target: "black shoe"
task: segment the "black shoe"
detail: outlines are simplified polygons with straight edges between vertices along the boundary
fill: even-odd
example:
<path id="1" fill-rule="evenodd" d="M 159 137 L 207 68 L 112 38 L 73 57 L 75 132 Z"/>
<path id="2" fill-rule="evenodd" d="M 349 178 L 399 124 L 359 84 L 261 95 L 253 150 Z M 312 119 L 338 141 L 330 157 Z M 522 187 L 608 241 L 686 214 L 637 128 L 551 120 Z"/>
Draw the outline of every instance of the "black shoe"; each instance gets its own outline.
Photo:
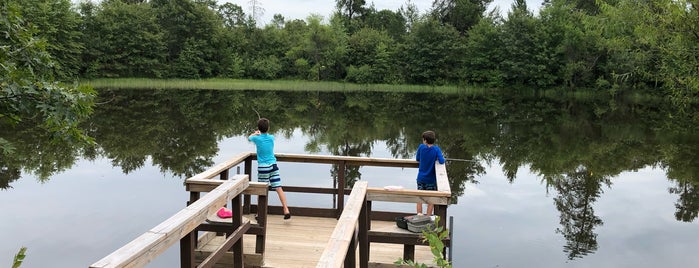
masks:
<path id="1" fill-rule="evenodd" d="M 291 218 L 291 214 L 289 213 L 290 214 L 285 214 L 284 216 L 284 220 L 289 220 Z"/>

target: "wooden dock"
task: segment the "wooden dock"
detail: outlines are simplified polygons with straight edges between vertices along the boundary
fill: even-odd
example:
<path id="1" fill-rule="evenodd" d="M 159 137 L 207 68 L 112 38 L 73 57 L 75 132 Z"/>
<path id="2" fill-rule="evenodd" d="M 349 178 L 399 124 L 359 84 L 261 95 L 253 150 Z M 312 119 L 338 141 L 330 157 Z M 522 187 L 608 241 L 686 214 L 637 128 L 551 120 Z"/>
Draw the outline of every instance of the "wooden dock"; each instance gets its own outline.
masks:
<path id="1" fill-rule="evenodd" d="M 290 221 L 282 220 L 282 207 L 268 205 L 268 184 L 253 181 L 252 161 L 257 160 L 254 152 L 245 152 L 185 180 L 185 187 L 190 196 L 187 206 L 163 222 L 90 266 L 94 268 L 123 267 L 143 267 L 170 247 L 180 244 L 180 267 L 316 267 L 320 268 L 341 267 L 397 267 L 394 263 L 401 258 L 432 266 L 434 257 L 423 235 L 398 228 L 394 222 L 394 218 L 405 216 L 405 212 L 372 210 L 372 202 L 421 203 L 434 204 L 434 214 L 442 219 L 447 219 L 447 208 L 450 203 L 451 193 L 445 165 L 436 165 L 437 191 L 401 190 L 368 187 L 368 181 L 346 182 L 345 172 L 336 172 L 333 188 L 298 185 L 284 185 L 285 192 L 334 195 L 332 206 L 308 207 L 289 207 L 293 215 Z M 339 170 L 345 170 L 347 166 L 378 166 L 400 168 L 417 168 L 417 162 L 409 159 L 382 159 L 362 157 L 276 154 L 277 161 L 316 164 L 332 164 Z M 216 213 L 224 205 L 231 209 L 233 218 L 219 219 Z M 446 248 L 451 248 L 451 235 L 440 240 L 445 247 L 439 255 L 448 260 Z M 450 232 L 444 221 L 439 221 L 437 227 Z M 233 168 L 237 168 L 237 175 L 230 174 Z M 258 215 L 259 221 L 252 215 Z M 252 202 L 253 195 L 257 200 Z"/>
<path id="2" fill-rule="evenodd" d="M 256 254 L 245 254 L 244 258 L 251 258 L 251 260 L 244 260 L 246 267 L 259 267 L 292 268 L 317 267 L 318 258 L 324 250 L 336 225 L 338 220 L 330 218 L 295 216 L 289 221 L 284 221 L 281 215 L 269 215 L 268 219 L 266 245 L 264 260 L 260 261 Z M 402 257 L 403 251 L 403 246 L 398 244 L 372 243 L 369 267 L 398 267 L 390 264 Z M 197 260 L 201 261 L 222 244 L 225 239 L 225 236 L 217 236 L 213 233 L 208 233 L 199 239 L 201 246 L 197 249 L 196 256 Z M 396 226 L 395 222 L 383 221 L 372 221 L 372 228 L 383 231 L 409 234 L 413 234 Z M 415 261 L 420 263 L 431 264 L 434 258 L 428 246 L 415 246 Z M 255 235 L 244 235 L 244 252 L 255 252 Z M 228 254 L 213 267 L 231 267 L 233 260 L 232 254 Z M 221 222 L 225 220 L 212 215 L 208 220 Z M 256 223 L 252 215 L 244 215 L 252 224 Z"/>

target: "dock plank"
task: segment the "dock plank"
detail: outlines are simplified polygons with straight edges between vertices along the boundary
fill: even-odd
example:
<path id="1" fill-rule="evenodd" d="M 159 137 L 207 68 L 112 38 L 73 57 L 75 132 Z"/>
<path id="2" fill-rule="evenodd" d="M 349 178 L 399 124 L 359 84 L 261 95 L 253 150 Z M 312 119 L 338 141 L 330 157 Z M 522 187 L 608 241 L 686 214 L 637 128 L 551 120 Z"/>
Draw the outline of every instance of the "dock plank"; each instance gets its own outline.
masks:
<path id="1" fill-rule="evenodd" d="M 290 221 L 284 221 L 281 215 L 268 215 L 267 227 L 268 225 L 266 246 L 263 267 L 287 267 L 291 268 L 308 267 L 315 267 L 328 242 L 338 220 L 331 218 L 293 216 Z M 403 245 L 395 244 L 371 243 L 370 263 L 376 263 L 391 264 L 403 256 Z M 433 258 L 428 246 L 415 246 L 415 257 L 417 262 L 428 264 L 432 264 Z M 255 237 L 251 235 L 244 235 L 244 250 L 247 259 L 255 250 Z M 371 221 L 372 229 L 381 230 L 396 230 L 395 222 L 383 221 Z M 222 236 L 213 239 L 206 245 L 202 246 L 199 250 L 205 257 L 207 249 L 214 248 L 223 240 Z M 226 256 L 223 261 L 230 263 L 232 256 Z M 244 215 L 249 219 L 254 220 L 252 215 Z M 372 264 L 372 267 L 377 267 L 377 264 Z M 214 267 L 225 267 L 223 265 Z"/>

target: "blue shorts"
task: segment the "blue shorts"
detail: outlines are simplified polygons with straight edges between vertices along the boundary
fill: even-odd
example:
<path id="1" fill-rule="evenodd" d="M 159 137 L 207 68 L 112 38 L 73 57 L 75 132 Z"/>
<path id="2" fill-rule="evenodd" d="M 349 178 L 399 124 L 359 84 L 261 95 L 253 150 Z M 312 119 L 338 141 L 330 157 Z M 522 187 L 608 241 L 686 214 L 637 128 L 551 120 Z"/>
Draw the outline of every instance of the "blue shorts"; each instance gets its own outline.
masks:
<path id="1" fill-rule="evenodd" d="M 271 164 L 273 165 L 258 166 L 258 182 L 264 182 L 269 183 L 269 190 L 276 190 L 276 188 L 281 187 L 281 181 L 279 171 L 277 164 Z"/>
<path id="2" fill-rule="evenodd" d="M 436 191 L 437 189 L 436 184 L 424 183 L 417 182 L 417 189 L 420 190 L 431 190 Z"/>

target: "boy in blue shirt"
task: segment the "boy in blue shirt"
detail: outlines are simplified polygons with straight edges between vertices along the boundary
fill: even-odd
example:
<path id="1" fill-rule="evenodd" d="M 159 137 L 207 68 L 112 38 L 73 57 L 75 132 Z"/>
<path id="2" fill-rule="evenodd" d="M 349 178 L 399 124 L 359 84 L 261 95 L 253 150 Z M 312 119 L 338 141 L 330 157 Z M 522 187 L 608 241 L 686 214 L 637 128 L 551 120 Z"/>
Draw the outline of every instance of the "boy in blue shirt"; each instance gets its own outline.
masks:
<path id="1" fill-rule="evenodd" d="M 425 131 L 422 135 L 423 143 L 419 145 L 416 155 L 416 159 L 419 163 L 419 169 L 417 177 L 417 190 L 437 190 L 435 166 L 436 161 L 444 165 L 445 161 L 441 150 L 438 146 L 434 145 L 436 138 L 434 131 Z M 427 204 L 427 215 L 433 215 L 434 204 Z M 423 203 L 417 203 L 417 214 L 422 215 Z"/>
<path id="2" fill-rule="evenodd" d="M 258 129 L 247 138 L 256 145 L 258 168 L 258 182 L 267 182 L 270 184 L 269 189 L 277 192 L 283 208 L 284 218 L 286 220 L 290 219 L 291 215 L 287 206 L 285 195 L 281 185 L 281 180 L 274 153 L 274 136 L 267 133 L 270 125 L 269 120 L 265 118 L 260 118 L 258 121 Z"/>

